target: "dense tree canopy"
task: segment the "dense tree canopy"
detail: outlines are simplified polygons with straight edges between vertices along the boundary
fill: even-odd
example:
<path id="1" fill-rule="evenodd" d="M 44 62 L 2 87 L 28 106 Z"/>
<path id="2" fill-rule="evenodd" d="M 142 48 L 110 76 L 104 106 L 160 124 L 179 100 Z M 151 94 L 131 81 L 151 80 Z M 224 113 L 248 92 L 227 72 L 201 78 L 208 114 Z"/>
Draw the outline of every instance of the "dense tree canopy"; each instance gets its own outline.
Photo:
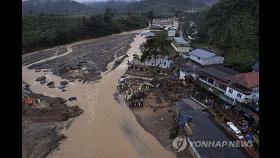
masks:
<path id="1" fill-rule="evenodd" d="M 160 55 L 162 56 L 169 55 L 171 51 L 170 48 L 170 41 L 167 39 L 167 35 L 164 33 L 159 33 L 156 37 L 148 40 L 147 41 L 144 45 L 144 49 L 145 48 L 141 57 L 141 61 L 144 61 L 146 59 L 156 58 Z"/>
<path id="2" fill-rule="evenodd" d="M 122 15 L 115 16 L 114 10 L 110 8 L 107 8 L 103 15 L 87 16 L 63 16 L 47 15 L 27 16 L 23 17 L 22 22 L 22 38 L 23 53 L 37 49 L 42 48 L 54 46 L 58 45 L 63 44 L 77 40 L 113 34 L 114 33 L 147 27 L 148 25 L 148 20 L 146 16 L 142 15 L 129 13 Z"/>
<path id="3" fill-rule="evenodd" d="M 225 57 L 225 62 L 234 65 L 238 69 L 242 71 L 248 71 L 253 63 L 258 59 L 259 51 L 259 0 L 221 0 L 220 2 L 212 6 L 206 13 L 201 20 L 199 27 L 199 34 L 201 42 L 207 43 L 215 46 L 224 51 L 222 53 Z"/>

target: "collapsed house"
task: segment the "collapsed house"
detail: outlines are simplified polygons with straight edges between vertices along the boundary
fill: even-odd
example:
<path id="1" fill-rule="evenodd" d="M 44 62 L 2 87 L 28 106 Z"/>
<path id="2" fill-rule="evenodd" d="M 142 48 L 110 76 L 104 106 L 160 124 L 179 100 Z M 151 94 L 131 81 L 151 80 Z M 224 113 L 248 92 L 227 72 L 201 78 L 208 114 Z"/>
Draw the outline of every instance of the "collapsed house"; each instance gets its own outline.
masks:
<path id="1" fill-rule="evenodd" d="M 151 84 L 151 82 L 144 80 L 146 81 L 134 79 L 124 79 L 126 80 L 120 79 L 118 83 L 117 90 L 118 88 L 119 93 L 123 93 L 124 94 L 124 98 L 127 103 L 129 106 L 130 107 L 135 106 L 142 107 L 144 104 L 144 100 L 147 94 L 146 94 L 150 89 L 155 87 L 155 85 Z"/>
<path id="2" fill-rule="evenodd" d="M 134 57 L 133 59 L 134 60 L 128 61 L 129 69 L 144 71 L 150 71 L 158 73 L 167 73 L 172 67 L 173 61 L 168 58 L 168 56 L 164 56 L 166 57 L 159 57 L 155 59 L 156 58 L 150 59 L 146 59 L 146 60 L 142 62 L 138 57 Z"/>

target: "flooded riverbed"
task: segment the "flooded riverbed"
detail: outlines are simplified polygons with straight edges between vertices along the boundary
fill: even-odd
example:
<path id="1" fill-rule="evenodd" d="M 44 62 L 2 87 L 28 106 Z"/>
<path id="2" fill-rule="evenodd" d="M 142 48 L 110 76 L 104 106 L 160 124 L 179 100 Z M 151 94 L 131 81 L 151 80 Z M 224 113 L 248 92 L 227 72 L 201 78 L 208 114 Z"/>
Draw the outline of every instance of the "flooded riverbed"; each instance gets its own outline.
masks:
<path id="1" fill-rule="evenodd" d="M 127 53 L 130 56 L 122 62 L 116 69 L 102 74 L 102 79 L 96 83 L 83 84 L 76 81 L 68 85 L 65 92 L 61 92 L 60 90 L 48 88 L 44 85 L 43 85 L 33 80 L 41 74 L 44 74 L 47 78 L 47 80 L 53 80 L 56 84 L 63 79 L 54 75 L 50 72 L 35 72 L 35 70 L 29 70 L 25 67 L 22 68 L 24 81 L 31 85 L 30 89 L 36 93 L 41 93 L 50 96 L 57 96 L 65 98 L 72 96 L 75 96 L 79 99 L 70 105 L 78 104 L 84 110 L 83 114 L 75 119 L 69 129 L 62 131 L 68 138 L 62 142 L 58 149 L 51 153 L 48 157 L 73 158 L 90 158 L 94 157 L 101 158 L 134 158 L 143 157 L 164 158 L 175 157 L 175 155 L 164 148 L 153 136 L 143 129 L 137 121 L 135 117 L 128 107 L 121 105 L 115 101 L 113 96 L 116 90 L 117 81 L 123 73 L 124 74 L 127 68 L 127 59 L 132 58 L 132 54 L 140 52 L 139 47 L 145 40 L 144 36 L 137 35 Z"/>

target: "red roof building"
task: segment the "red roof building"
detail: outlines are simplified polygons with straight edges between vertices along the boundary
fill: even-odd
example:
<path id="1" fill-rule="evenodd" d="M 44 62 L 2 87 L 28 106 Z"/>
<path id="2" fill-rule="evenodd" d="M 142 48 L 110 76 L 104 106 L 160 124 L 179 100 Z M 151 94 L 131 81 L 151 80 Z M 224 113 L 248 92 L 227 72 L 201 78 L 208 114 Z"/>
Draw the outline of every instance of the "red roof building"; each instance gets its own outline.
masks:
<path id="1" fill-rule="evenodd" d="M 249 89 L 254 88 L 259 86 L 259 72 L 250 72 L 246 73 L 236 74 L 234 75 L 229 77 L 228 79 L 233 82 L 240 85 L 245 87 Z"/>

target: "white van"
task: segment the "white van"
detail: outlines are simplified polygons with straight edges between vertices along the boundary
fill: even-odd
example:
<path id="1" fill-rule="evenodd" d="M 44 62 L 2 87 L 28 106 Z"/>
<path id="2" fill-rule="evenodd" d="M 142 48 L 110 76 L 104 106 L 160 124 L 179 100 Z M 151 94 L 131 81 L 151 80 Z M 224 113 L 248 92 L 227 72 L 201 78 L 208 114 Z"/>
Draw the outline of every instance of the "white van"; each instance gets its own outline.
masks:
<path id="1" fill-rule="evenodd" d="M 231 122 L 227 122 L 227 124 L 233 131 L 238 138 L 238 139 L 242 140 L 244 138 L 240 130 Z"/>

